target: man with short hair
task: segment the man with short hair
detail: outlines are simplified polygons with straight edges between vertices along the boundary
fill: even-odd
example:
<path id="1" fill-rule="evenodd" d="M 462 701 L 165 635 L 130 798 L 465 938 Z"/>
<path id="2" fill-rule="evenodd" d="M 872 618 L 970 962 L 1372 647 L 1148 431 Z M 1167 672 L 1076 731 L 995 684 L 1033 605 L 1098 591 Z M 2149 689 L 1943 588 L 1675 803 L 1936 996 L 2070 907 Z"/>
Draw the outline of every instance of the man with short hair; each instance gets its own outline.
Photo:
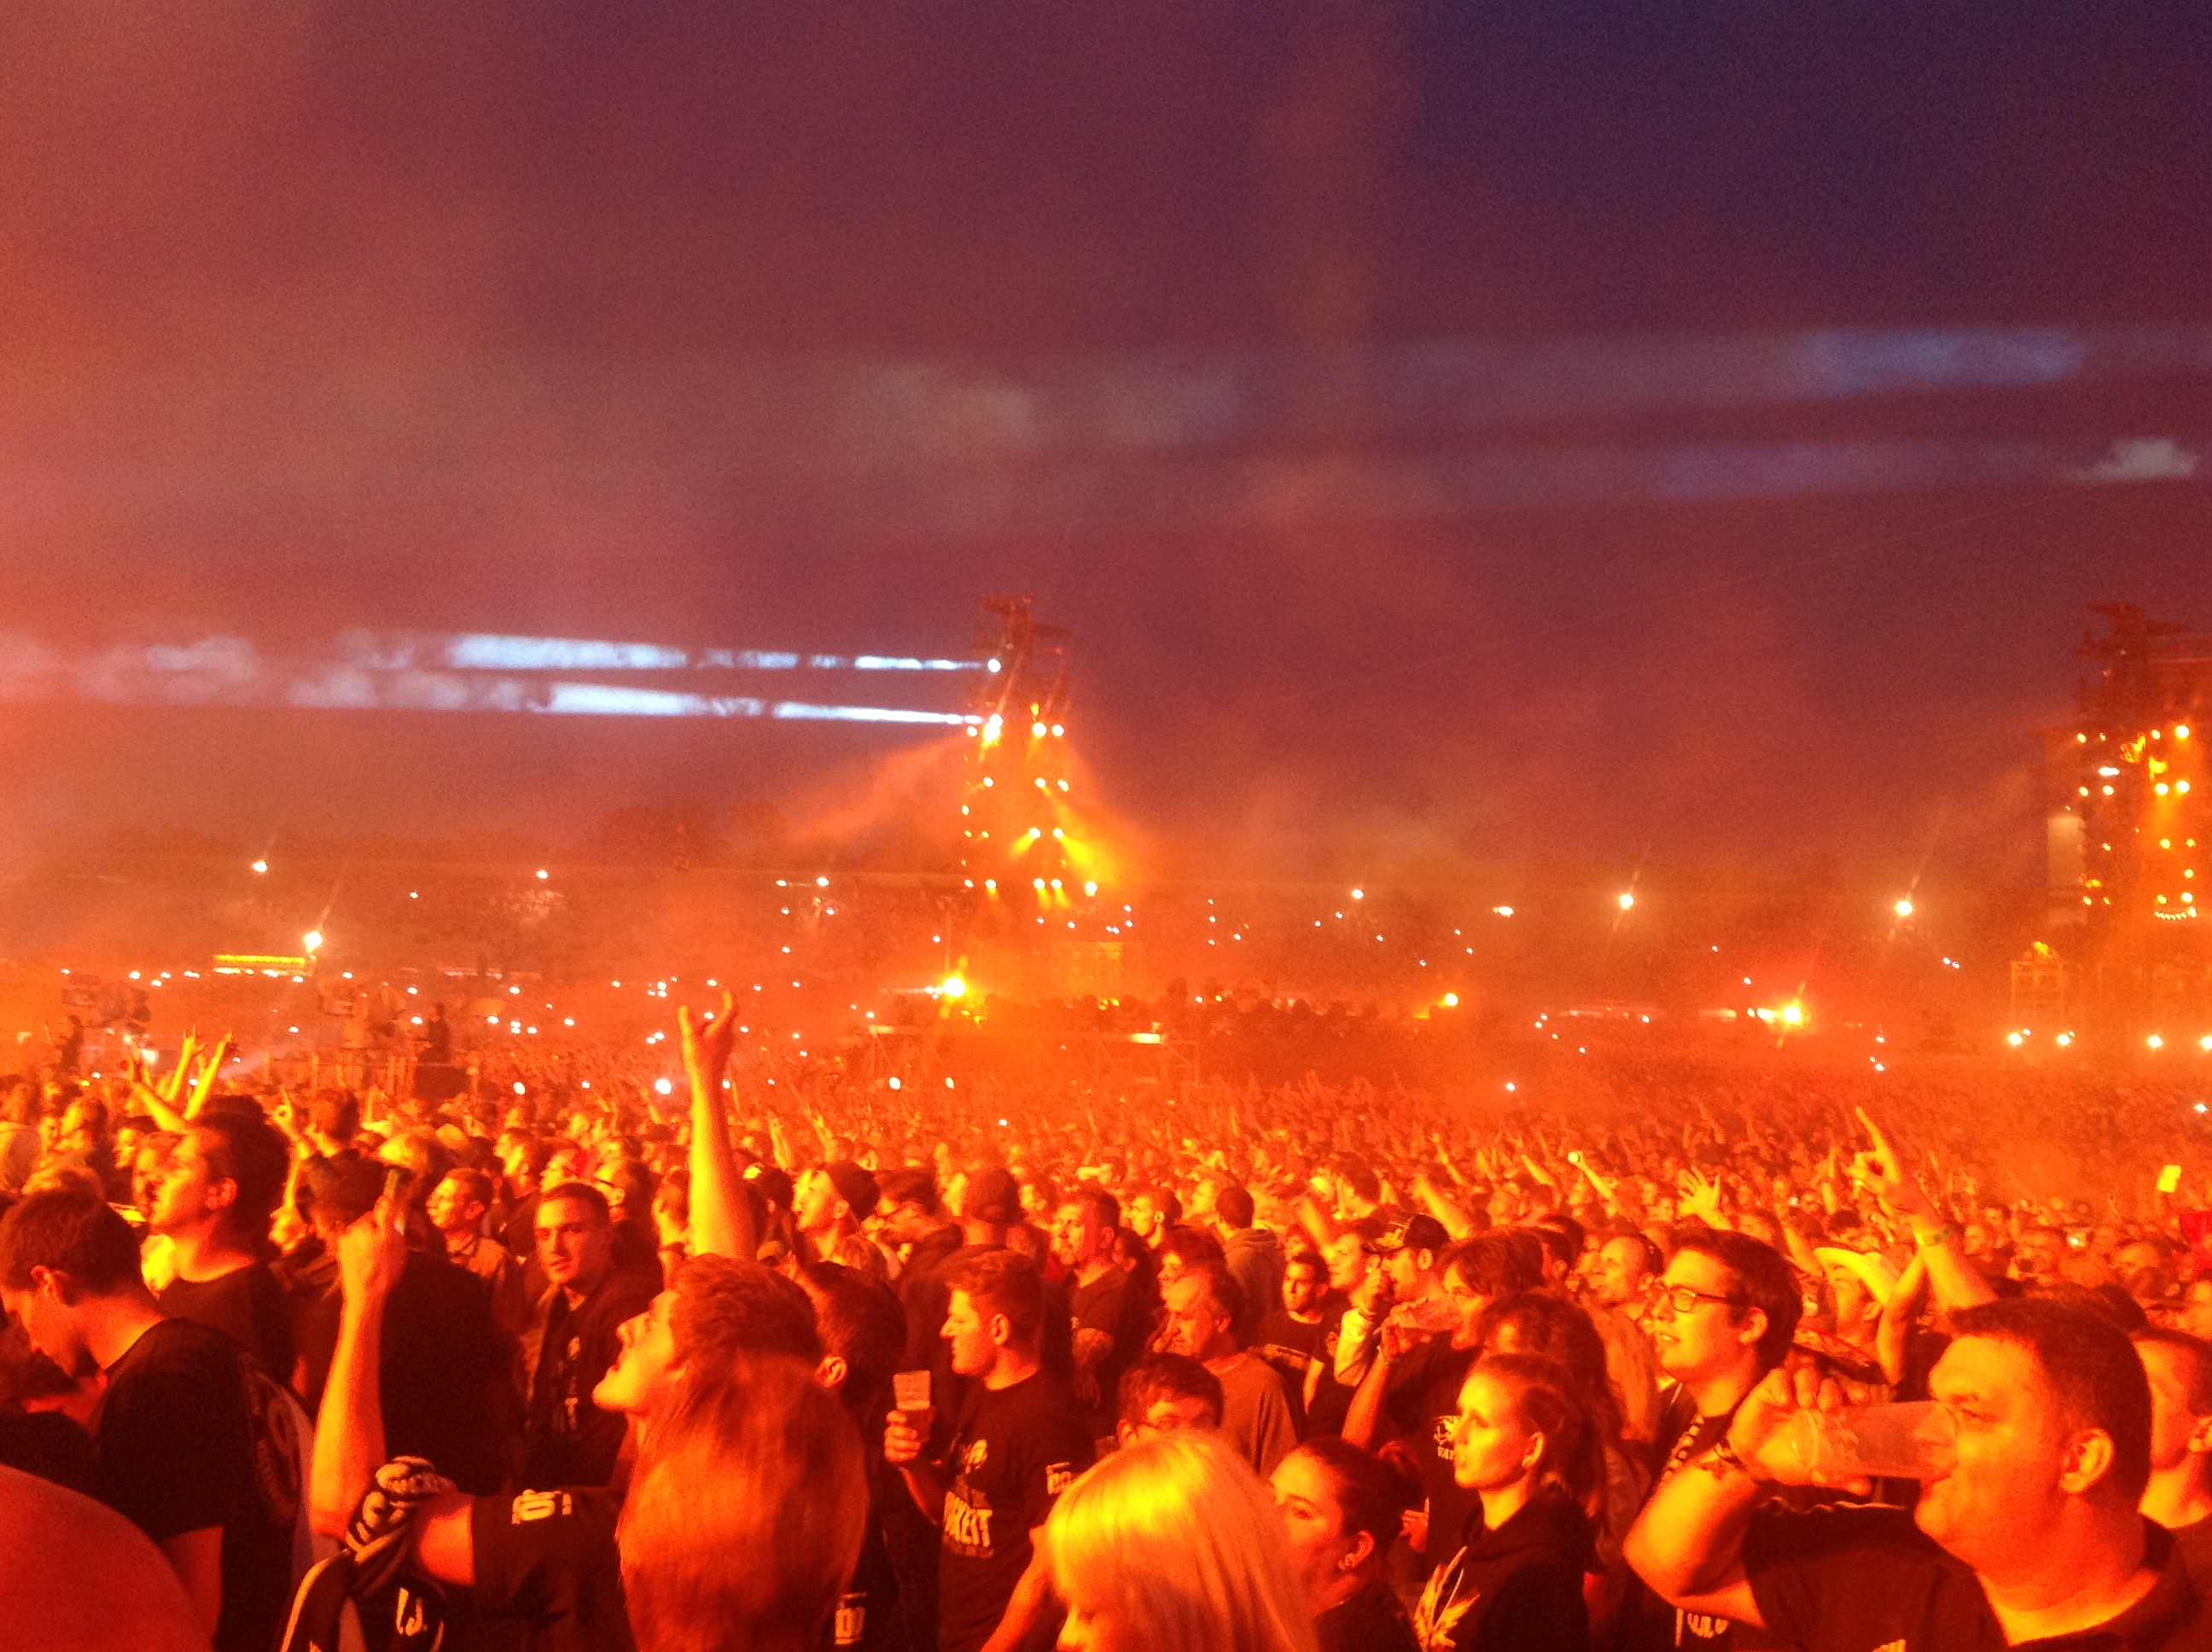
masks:
<path id="1" fill-rule="evenodd" d="M 1234 1333 L 1239 1304 L 1236 1283 L 1216 1264 L 1195 1267 L 1167 1287 L 1163 1297 L 1168 1317 L 1163 1350 L 1200 1361 L 1220 1382 L 1224 1397 L 1220 1430 L 1224 1437 L 1264 1477 L 1297 1442 L 1292 1413 L 1281 1376 L 1267 1364 L 1243 1350 Z"/>
<path id="2" fill-rule="evenodd" d="M 1070 1194 L 1057 1208 L 1051 1233 L 1052 1255 L 1067 1272 L 1075 1373 L 1071 1390 L 1090 1416 L 1094 1438 L 1102 1440 L 1113 1433 L 1115 1398 L 1121 1375 L 1136 1353 L 1149 1313 L 1132 1311 L 1135 1284 L 1113 1260 L 1112 1246 L 1119 1213 L 1109 1194 L 1087 1187 Z"/>
<path id="3" fill-rule="evenodd" d="M 1809 1652 L 1866 1652 L 1869 1648 L 1992 1648 L 2026 1643 L 2147 1651 L 2207 1645 L 2212 1625 L 2170 1538 L 2136 1510 L 2149 1473 L 2152 1402 L 2142 1366 L 2124 1333 L 2097 1314 L 2057 1301 L 2023 1298 L 1986 1303 L 1953 1315 L 1954 1339 L 1930 1374 L 1929 1392 L 1956 1424 L 1954 1466 L 1926 1483 L 1913 1509 L 1873 1506 L 1787 1514 L 1754 1513 L 1773 1484 L 1812 1485 L 1790 1427 L 1801 1410 L 1838 1402 L 1809 1372 L 1773 1371 L 1741 1405 L 1723 1436 L 1660 1485 L 1626 1540 L 1629 1562 L 1662 1595 L 1693 1614 L 1767 1631 Z"/>
<path id="4" fill-rule="evenodd" d="M 522 1265 L 499 1242 L 486 1236 L 483 1228 L 493 1199 L 490 1179 L 483 1171 L 464 1167 L 449 1170 L 431 1192 L 424 1206 L 427 1216 L 443 1239 L 447 1260 L 470 1272 L 484 1285 L 490 1300 L 495 1324 L 503 1335 L 519 1336 L 526 1322 L 530 1306 L 524 1295 Z"/>
<path id="5" fill-rule="evenodd" d="M 244 1114 L 208 1112 L 196 1119 L 168 1155 L 149 1218 L 149 1230 L 170 1240 L 173 1277 L 159 1295 L 162 1313 L 221 1330 L 259 1362 L 264 1373 L 282 1384 L 295 1381 L 296 1357 L 290 1309 L 283 1287 L 262 1255 L 272 1217 L 283 1192 L 289 1169 L 289 1151 L 275 1128 Z"/>
<path id="6" fill-rule="evenodd" d="M 967 1256 L 949 1274 L 950 1303 L 943 1329 L 955 1372 L 971 1379 L 945 1453 L 928 1456 L 929 1416 L 890 1412 L 884 1436 L 884 1458 L 899 1468 L 915 1505 L 941 1527 L 938 1643 L 942 1652 L 1006 1652 L 1028 1644 L 1042 1644 L 1048 1591 L 1038 1537 L 1056 1497 L 1093 1459 L 1089 1425 L 1081 1410 L 1042 1367 L 1045 1291 L 1038 1270 L 1026 1258 L 1003 1249 Z"/>
<path id="7" fill-rule="evenodd" d="M 1649 1293 L 1650 1283 L 1664 1265 L 1649 1237 L 1633 1231 L 1615 1233 L 1607 1237 L 1593 1254 L 1589 1271 L 1590 1293 L 1599 1303 L 1608 1309 L 1630 1315 L 1640 1311 Z"/>
<path id="8" fill-rule="evenodd" d="M 1170 1433 L 1193 1429 L 1219 1430 L 1225 1403 L 1221 1382 L 1200 1362 L 1176 1353 L 1149 1352 L 1138 1357 L 1122 1374 L 1117 1394 L 1117 1443 L 1125 1447 L 1145 1435 Z"/>
<path id="9" fill-rule="evenodd" d="M 0 1302 L 34 1347 L 73 1377 L 101 1376 L 101 1394 L 93 1416 L 94 1495 L 146 1532 L 170 1563 L 192 1605 L 198 1627 L 222 1652 L 267 1652 L 282 1622 L 290 1585 L 291 1527 L 271 1498 L 298 1497 L 297 1476 L 264 1486 L 257 1455 L 253 1391 L 243 1351 L 215 1329 L 163 1313 L 140 1277 L 137 1242 L 125 1221 L 93 1191 L 63 1185 L 26 1193 L 0 1221 Z"/>
<path id="10" fill-rule="evenodd" d="M 574 1183 L 552 1187 L 540 1200 L 536 1217 L 539 1260 L 552 1287 L 541 1310 L 543 1327 L 524 1432 L 523 1484 L 532 1488 L 607 1485 L 624 1434 L 623 1418 L 596 1405 L 592 1392 L 618 1357 L 623 1324 L 648 1309 L 661 1286 L 657 1266 L 617 1268 L 613 1260 L 614 1234 L 609 1205 L 597 1188 Z"/>
<path id="11" fill-rule="evenodd" d="M 2139 1506 L 2142 1513 L 2173 1534 L 2177 1553 L 2203 1592 L 2212 1588 L 2212 1345 L 2178 1330 L 2148 1328 L 2134 1333 L 2132 1340 L 2145 1372 L 2152 1404 L 2149 1475 Z"/>
<path id="12" fill-rule="evenodd" d="M 1316 1252 L 1295 1251 L 1284 1262 L 1279 1303 L 1261 1318 L 1250 1348 L 1254 1354 L 1277 1370 L 1292 1404 L 1294 1425 L 1302 1438 L 1309 1430 L 1308 1411 L 1322 1393 L 1320 1379 L 1342 1314 L 1342 1303 L 1332 1300 L 1326 1266 Z M 1341 1429 L 1341 1407 L 1332 1416 L 1323 1412 L 1328 1432 Z"/>

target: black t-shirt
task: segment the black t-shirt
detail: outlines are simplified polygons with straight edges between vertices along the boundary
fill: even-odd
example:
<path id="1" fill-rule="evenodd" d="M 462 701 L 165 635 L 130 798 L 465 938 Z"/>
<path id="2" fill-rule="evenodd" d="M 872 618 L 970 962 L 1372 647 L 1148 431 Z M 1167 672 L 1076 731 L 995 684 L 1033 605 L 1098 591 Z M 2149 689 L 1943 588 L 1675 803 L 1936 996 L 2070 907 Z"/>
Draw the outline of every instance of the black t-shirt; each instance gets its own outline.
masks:
<path id="1" fill-rule="evenodd" d="M 990 1637 L 1031 1557 L 1030 1531 L 1042 1525 L 1058 1494 L 1093 1460 L 1093 1443 L 1084 1412 L 1056 1382 L 1043 1373 L 994 1390 L 979 1382 L 970 1383 L 944 1466 L 950 1481 L 944 1506 L 939 1567 L 939 1652 L 975 1652 Z"/>
<path id="2" fill-rule="evenodd" d="M 209 1281 L 174 1280 L 160 1293 L 157 1301 L 167 1316 L 189 1321 L 222 1332 L 258 1360 L 264 1371 L 279 1383 L 289 1384 L 295 1374 L 295 1348 L 290 1302 L 283 1287 L 268 1265 L 256 1262 Z"/>
<path id="3" fill-rule="evenodd" d="M 1405 1435 L 1419 1461 L 1429 1509 L 1428 1567 L 1450 1557 L 1463 1543 L 1469 1518 L 1480 1506 L 1476 1494 L 1458 1486 L 1453 1474 L 1453 1435 L 1457 1421 L 1459 1395 L 1478 1351 L 1455 1349 L 1447 1341 L 1437 1340 L 1414 1346 L 1390 1371 L 1386 1404 L 1392 1419 Z"/>
<path id="4" fill-rule="evenodd" d="M 1094 1437 L 1112 1432 L 1117 1412 L 1117 1391 L 1120 1376 L 1133 1357 L 1127 1311 L 1127 1298 L 1134 1286 L 1120 1267 L 1109 1265 L 1098 1278 L 1087 1285 L 1073 1283 L 1069 1298 L 1072 1333 L 1097 1330 L 1114 1339 L 1111 1351 L 1096 1370 L 1099 1392 L 1098 1404 L 1088 1407 Z"/>
<path id="5" fill-rule="evenodd" d="M 1767 1635 L 1723 1619 L 1682 1611 L 1663 1599 L 1632 1572 L 1613 1633 L 1618 1652 L 1672 1652 L 1673 1649 L 1695 1649 L 1695 1652 L 1753 1652 L 1775 1643 Z M 1680 1470 L 1683 1466 L 1725 1436 L 1735 1411 L 1709 1418 L 1698 1414 L 1686 1391 L 1677 1387 L 1669 1394 L 1662 1415 L 1656 1445 L 1662 1454 L 1662 1468 L 1654 1484 Z"/>
<path id="6" fill-rule="evenodd" d="M 2008 1644 L 1976 1574 L 1918 1530 L 1907 1509 L 1871 1506 L 1753 1516 L 1743 1554 L 1751 1591 L 1769 1631 L 1809 1652 L 1863 1652 L 1894 1647 L 1900 1652 L 2001 1652 Z M 2119 1616 L 2090 1631 L 2035 1641 L 2046 1652 L 2148 1652 L 2212 1645 L 2212 1629 L 2170 1534 L 2148 1521 L 2147 1560 L 2161 1572 L 2151 1592 Z"/>
<path id="7" fill-rule="evenodd" d="M 2212 1517 L 2208 1517 L 2172 1530 L 2175 1559 L 2188 1571 L 2200 1596 L 2212 1598 Z"/>
<path id="8" fill-rule="evenodd" d="M 1250 1351 L 1276 1370 L 1282 1377 L 1291 1403 L 1294 1422 L 1302 1438 L 1309 1430 L 1304 1403 L 1304 1387 L 1312 1362 L 1324 1357 L 1324 1345 L 1331 1341 L 1330 1315 L 1327 1312 L 1310 1324 L 1294 1318 L 1285 1309 L 1277 1308 L 1261 1319 Z M 1316 1390 L 1316 1410 L 1322 1409 L 1320 1391 Z M 1328 1357 L 1333 1359 L 1333 1346 Z"/>
<path id="9" fill-rule="evenodd" d="M 269 1506 L 257 1479 L 252 1412 L 243 1355 L 230 1339 L 203 1325 L 172 1318 L 149 1327 L 106 1370 L 105 1390 L 94 1416 L 95 1495 L 158 1541 L 210 1527 L 222 1527 L 222 1611 L 214 1639 L 220 1652 L 267 1652 L 282 1623 L 290 1591 L 291 1529 Z"/>
<path id="10" fill-rule="evenodd" d="M 660 1287 L 658 1268 L 614 1269 L 580 1305 L 571 1307 L 565 1291 L 554 1293 L 549 1305 L 526 1427 L 523 1484 L 532 1488 L 607 1485 L 625 1432 L 625 1418 L 594 1406 L 591 1392 L 619 1356 L 619 1327 L 625 1321 L 647 1309 Z"/>
<path id="11" fill-rule="evenodd" d="M 914 1506 L 899 1473 L 884 1461 L 879 1453 L 872 1453 L 868 1473 L 870 1504 L 862 1544 L 852 1576 L 823 1631 L 824 1649 L 856 1649 L 858 1652 L 907 1652 L 910 1632 L 902 1609 L 902 1592 L 884 1535 L 884 1511 L 888 1508 Z M 880 1411 L 860 1424 L 863 1438 L 881 1439 L 884 1418 Z"/>
<path id="12" fill-rule="evenodd" d="M 491 1613 L 521 1619 L 530 1625 L 532 1652 L 634 1652 L 635 1643 L 627 1617 L 616 1537 L 622 1499 L 605 1487 L 571 1487 L 475 1499 L 471 1515 L 477 1603 Z"/>
<path id="13" fill-rule="evenodd" d="M 483 1280 L 463 1268 L 425 1253 L 411 1252 L 386 1305 L 382 1324 L 380 1389 L 387 1455 L 422 1456 L 471 1495 L 488 1494 L 503 1484 L 514 1467 L 506 1455 L 518 1419 L 506 1353 L 492 1321 L 489 1296 Z M 335 1349 L 343 1304 L 333 1259 L 325 1258 L 295 1277 L 296 1339 L 306 1369 L 305 1400 L 312 1413 L 319 1406 Z"/>

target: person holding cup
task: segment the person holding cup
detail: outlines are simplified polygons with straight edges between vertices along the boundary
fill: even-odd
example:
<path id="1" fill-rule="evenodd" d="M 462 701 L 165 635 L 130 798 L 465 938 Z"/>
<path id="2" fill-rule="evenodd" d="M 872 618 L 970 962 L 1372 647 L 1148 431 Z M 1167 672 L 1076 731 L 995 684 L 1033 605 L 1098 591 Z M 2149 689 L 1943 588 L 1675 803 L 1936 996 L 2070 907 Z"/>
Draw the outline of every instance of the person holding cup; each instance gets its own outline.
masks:
<path id="1" fill-rule="evenodd" d="M 1759 1511 L 1774 1485 L 1837 1484 L 1812 1472 L 1802 1448 L 1802 1412 L 1842 1411 L 1840 1391 L 1806 1373 L 1771 1372 L 1738 1409 L 1726 1436 L 1660 1485 L 1628 1538 L 1628 1560 L 1652 1588 L 1680 1609 L 1766 1630 L 1811 1652 L 1863 1652 L 1869 1647 L 1977 1647 L 2100 1633 L 2130 1649 L 2203 1645 L 2212 1626 L 2168 1536 L 2136 1512 L 2150 1467 L 2151 1400 L 2142 1367 L 2124 1333 L 2094 1313 L 2059 1302 L 2029 1298 L 1994 1301 L 1954 1315 L 1955 1339 L 1930 1375 L 1930 1393 L 1955 1423 L 1951 1467 L 1928 1479 L 1914 1509 L 1856 1506 L 1794 1514 Z"/>

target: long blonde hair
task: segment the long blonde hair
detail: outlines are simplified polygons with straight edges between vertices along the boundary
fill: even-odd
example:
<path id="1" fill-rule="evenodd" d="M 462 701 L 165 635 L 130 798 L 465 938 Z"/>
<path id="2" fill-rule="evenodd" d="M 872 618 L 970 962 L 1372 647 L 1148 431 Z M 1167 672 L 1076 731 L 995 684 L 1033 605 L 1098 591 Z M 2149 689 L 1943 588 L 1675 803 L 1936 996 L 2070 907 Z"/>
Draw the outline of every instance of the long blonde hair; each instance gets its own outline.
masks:
<path id="1" fill-rule="evenodd" d="M 1270 1492 L 1249 1465 L 1215 1433 L 1185 1430 L 1140 1439 L 1097 1464 L 1060 1496 L 1046 1525 L 1045 1540 L 1054 1586 L 1065 1600 L 1112 1621 L 1116 1643 L 1191 1652 L 1316 1652 L 1310 1610 L 1288 1562 L 1285 1534 Z"/>

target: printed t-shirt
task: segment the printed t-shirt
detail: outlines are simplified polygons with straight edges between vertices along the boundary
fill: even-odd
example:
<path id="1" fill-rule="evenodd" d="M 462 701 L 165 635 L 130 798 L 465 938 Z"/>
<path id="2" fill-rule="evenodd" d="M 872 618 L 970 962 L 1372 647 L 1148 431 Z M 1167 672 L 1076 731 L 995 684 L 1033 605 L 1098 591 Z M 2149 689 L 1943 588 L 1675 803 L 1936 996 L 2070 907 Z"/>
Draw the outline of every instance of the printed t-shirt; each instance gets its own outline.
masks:
<path id="1" fill-rule="evenodd" d="M 567 1487 L 474 1499 L 471 1514 L 477 1603 L 492 1613 L 523 1619 L 530 1625 L 532 1652 L 634 1652 L 635 1643 L 627 1618 L 616 1535 L 622 1503 L 617 1494 L 605 1487 Z"/>
<path id="2" fill-rule="evenodd" d="M 1092 1440 L 1083 1412 L 1060 1386 L 1042 1373 L 1000 1389 L 971 1383 L 957 1424 L 945 1467 L 949 1478 L 942 1521 L 939 1603 L 940 1652 L 975 1652 L 990 1637 L 1031 1557 L 1030 1530 L 1042 1526 L 1058 1495 L 1093 1459 Z"/>

